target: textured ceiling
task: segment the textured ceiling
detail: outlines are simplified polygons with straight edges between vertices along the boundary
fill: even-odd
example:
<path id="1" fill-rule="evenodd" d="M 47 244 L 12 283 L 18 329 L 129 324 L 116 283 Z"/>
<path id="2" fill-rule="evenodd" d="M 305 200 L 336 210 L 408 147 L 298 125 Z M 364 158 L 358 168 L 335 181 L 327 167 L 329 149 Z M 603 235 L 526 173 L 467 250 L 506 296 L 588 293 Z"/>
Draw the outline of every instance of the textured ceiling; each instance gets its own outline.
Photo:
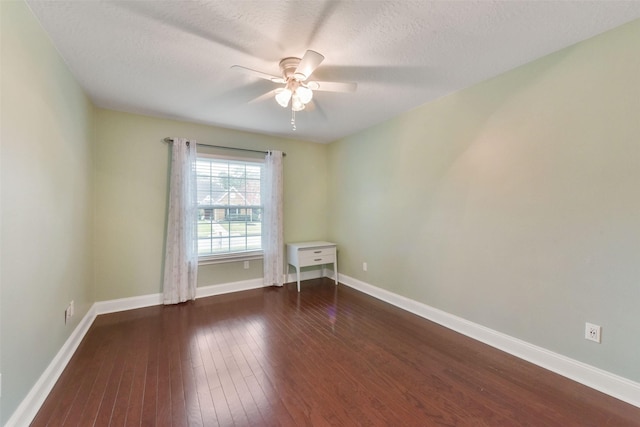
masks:
<path id="1" fill-rule="evenodd" d="M 172 118 L 325 143 L 353 133 L 408 110 L 640 17 L 640 1 L 370 1 L 286 1 L 282 0 L 148 1 L 55 1 L 26 0 L 83 88 L 98 107 Z M 236 64 L 279 76 L 278 60 L 288 56 L 302 56 L 310 48 L 326 56 L 312 79 L 358 83 L 357 93 L 315 92 L 315 110 L 297 113 L 297 131 L 290 130 L 290 110 L 281 109 L 272 98 L 249 102 L 278 86 L 229 68 Z"/>

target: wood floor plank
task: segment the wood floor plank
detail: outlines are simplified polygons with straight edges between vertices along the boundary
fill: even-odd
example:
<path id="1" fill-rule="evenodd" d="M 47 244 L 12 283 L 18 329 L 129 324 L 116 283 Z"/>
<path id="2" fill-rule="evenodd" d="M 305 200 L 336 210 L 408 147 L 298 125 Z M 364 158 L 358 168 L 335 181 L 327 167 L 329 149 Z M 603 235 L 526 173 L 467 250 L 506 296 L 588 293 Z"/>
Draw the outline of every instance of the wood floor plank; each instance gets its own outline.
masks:
<path id="1" fill-rule="evenodd" d="M 115 410 L 115 408 L 126 408 L 129 403 L 131 395 L 131 388 L 133 381 L 133 377 L 135 366 L 137 359 L 137 354 L 138 347 L 135 345 L 128 345 L 121 361 L 122 365 L 122 373 L 118 384 L 114 401 L 110 408 L 111 413 L 108 425 L 121 426 L 125 425 L 125 423 L 127 412 Z"/>
<path id="2" fill-rule="evenodd" d="M 92 412 L 91 408 L 97 408 L 99 404 L 98 397 L 102 394 L 104 383 L 100 384 L 101 379 L 103 380 L 107 378 L 104 373 L 111 365 L 111 360 L 114 356 L 117 349 L 113 344 L 113 334 L 108 331 L 96 331 L 97 340 L 102 341 L 100 351 L 96 352 L 94 357 L 88 360 L 90 361 L 84 372 L 82 379 L 65 385 L 71 390 L 75 390 L 75 396 L 70 407 L 63 419 L 58 420 L 55 424 L 67 426 L 72 426 L 79 425 L 84 420 L 93 424 L 93 419 L 96 414 Z"/>
<path id="3" fill-rule="evenodd" d="M 192 349 L 188 334 L 182 333 L 178 345 L 181 352 L 180 363 L 180 367 L 182 374 L 182 378 L 183 382 L 182 387 L 184 393 L 185 405 L 185 409 L 187 420 L 188 427 L 197 427 L 204 426 L 197 391 L 197 380 L 194 368 L 193 361 L 194 357 L 199 357 L 199 355 L 193 355 Z M 183 327 L 188 331 L 188 324 Z"/>
<path id="4" fill-rule="evenodd" d="M 408 426 L 470 425 L 479 426 L 640 426 L 640 408 L 627 404 L 356 291 L 324 279 L 305 281 L 300 294 L 293 283 L 281 288 L 265 288 L 206 298 L 170 307 L 160 306 L 98 316 L 31 425 L 35 426 L 275 426 L 403 425 Z"/>
<path id="5" fill-rule="evenodd" d="M 79 346 L 78 351 L 71 359 L 69 363 L 79 368 L 75 370 L 65 370 L 57 382 L 61 386 L 56 386 L 51 392 L 48 399 L 43 404 L 33 422 L 34 424 L 41 425 L 46 424 L 46 420 L 50 419 L 55 420 L 57 425 L 62 425 L 67 417 L 68 414 L 81 389 L 80 384 L 91 381 L 84 373 L 88 370 L 92 370 L 94 366 L 99 366 L 97 354 L 104 351 L 105 343 L 98 340 L 96 336 L 91 337 L 86 337 Z"/>
<path id="6" fill-rule="evenodd" d="M 149 341 L 151 338 L 149 333 L 144 333 L 143 325 L 139 325 L 139 332 L 129 344 L 135 351 L 133 358 L 133 368 L 131 376 L 130 388 L 126 397 L 126 388 L 122 388 L 122 395 L 114 409 L 114 416 L 112 420 L 112 425 L 117 426 L 123 425 L 132 427 L 141 425 L 147 371 L 147 362 L 151 345 Z M 124 421 L 120 421 L 123 417 Z"/>
<path id="7" fill-rule="evenodd" d="M 149 345 L 145 369 L 145 381 L 142 385 L 140 392 L 142 396 L 142 401 L 141 426 L 146 427 L 156 426 L 157 422 L 157 410 L 159 355 L 161 337 L 157 332 L 155 328 L 151 328 L 152 337 L 147 345 Z"/>
<path id="8" fill-rule="evenodd" d="M 196 393 L 201 416 L 204 424 L 209 425 L 219 425 L 219 423 L 211 393 L 210 376 L 214 375 L 212 371 L 211 364 L 207 363 L 209 370 L 205 367 L 205 358 L 207 358 L 208 352 L 203 355 L 204 337 L 200 331 L 195 332 L 191 343 L 192 353 L 192 364 L 195 380 Z"/>
<path id="9" fill-rule="evenodd" d="M 119 348 L 115 356 L 112 368 L 108 374 L 102 394 L 96 393 L 99 397 L 97 414 L 95 415 L 93 424 L 109 426 L 119 387 L 121 383 L 126 360 L 130 356 L 128 348 Z M 99 382 L 97 385 L 102 386 Z"/>
<path id="10" fill-rule="evenodd" d="M 161 337 L 158 344 L 157 373 L 156 416 L 156 425 L 159 427 L 170 427 L 172 423 L 172 392 L 176 393 L 178 392 L 171 389 L 171 368 L 169 358 L 170 347 L 169 344 L 170 337 L 175 338 L 172 334 L 171 328 L 165 324 L 170 321 L 168 314 L 169 310 L 172 310 L 176 307 L 167 307 L 170 309 L 163 313 L 162 320 L 163 325 Z"/>

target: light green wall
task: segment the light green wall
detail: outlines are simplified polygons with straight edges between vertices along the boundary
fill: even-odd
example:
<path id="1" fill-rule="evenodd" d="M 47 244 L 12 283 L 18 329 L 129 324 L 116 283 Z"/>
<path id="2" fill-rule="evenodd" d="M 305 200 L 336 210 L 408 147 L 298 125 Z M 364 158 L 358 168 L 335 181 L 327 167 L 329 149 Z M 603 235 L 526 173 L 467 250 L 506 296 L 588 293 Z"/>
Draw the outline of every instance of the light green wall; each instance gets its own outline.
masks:
<path id="1" fill-rule="evenodd" d="M 329 145 L 329 237 L 340 245 L 340 272 L 515 337 L 640 382 L 640 193 L 640 20 L 472 87 Z M 601 345 L 583 339 L 585 320 L 604 326 Z M 368 262 L 368 272 L 362 272 L 362 261 Z"/>
<path id="2" fill-rule="evenodd" d="M 93 303 L 91 260 L 92 256 L 91 223 L 92 214 L 91 127 L 92 107 L 25 3 L 1 1 L 1 10 L 1 150 L 1 297 L 0 334 L 2 388 L 0 424 L 4 424 L 40 376 Z M 71 300 L 75 301 L 75 315 L 68 324 L 64 324 L 64 311 Z"/>
<path id="3" fill-rule="evenodd" d="M 161 292 L 162 266 L 164 248 L 168 185 L 169 145 L 161 141 L 166 137 L 179 136 L 191 138 L 203 143 L 263 150 L 278 149 L 287 153 L 284 163 L 285 208 L 284 215 L 285 241 L 325 239 L 327 234 L 326 201 L 327 175 L 327 145 L 291 140 L 195 124 L 98 109 L 96 116 L 95 176 L 96 182 L 96 244 L 95 249 L 96 301 L 151 294 Z M 247 271 L 240 262 L 202 266 L 199 270 L 199 286 L 220 284 L 263 277 L 261 260 L 252 260 Z M 234 151 L 226 153 L 237 155 Z"/>

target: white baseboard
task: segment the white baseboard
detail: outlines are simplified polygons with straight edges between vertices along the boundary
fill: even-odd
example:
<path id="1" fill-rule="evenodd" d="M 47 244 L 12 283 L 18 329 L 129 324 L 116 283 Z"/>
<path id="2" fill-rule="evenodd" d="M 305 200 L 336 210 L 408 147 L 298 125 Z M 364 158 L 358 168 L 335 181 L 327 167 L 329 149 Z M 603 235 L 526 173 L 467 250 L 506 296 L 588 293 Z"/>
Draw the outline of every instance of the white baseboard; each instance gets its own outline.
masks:
<path id="1" fill-rule="evenodd" d="M 472 338 L 561 375 L 635 406 L 640 408 L 640 384 L 625 378 L 537 346 L 477 324 L 427 305 L 380 288 L 374 286 L 343 274 L 339 274 L 339 282 L 376 298 Z"/>
<path id="2" fill-rule="evenodd" d="M 18 427 L 27 426 L 32 422 L 38 411 L 67 365 L 76 350 L 92 324 L 96 316 L 94 306 L 92 306 L 79 323 L 51 362 L 6 423 L 4 427 Z"/>
<path id="3" fill-rule="evenodd" d="M 234 282 L 223 284 L 198 287 L 196 293 L 196 297 L 200 298 L 247 290 L 260 288 L 264 286 L 262 277 L 243 281 Z"/>
<path id="4" fill-rule="evenodd" d="M 63 345 L 49 365 L 12 415 L 4 427 L 25 426 L 30 424 L 87 332 L 97 315 L 153 306 L 162 305 L 162 293 L 95 302 L 90 309 Z M 216 285 L 202 286 L 197 288 L 196 297 L 200 298 L 264 287 L 263 278 L 247 280 Z M 320 269 L 301 272 L 301 280 L 305 280 L 322 277 L 324 271 Z M 286 282 L 296 282 L 296 274 L 285 274 Z"/>
<path id="5" fill-rule="evenodd" d="M 152 294 L 104 301 L 99 301 L 94 304 L 96 315 L 111 313 L 153 306 L 162 304 L 163 296 L 160 292 L 156 294 Z"/>
<path id="6" fill-rule="evenodd" d="M 398 307 L 504 351 L 619 399 L 640 408 L 640 384 L 627 379 L 533 345 L 434 308 L 427 305 L 376 287 L 339 273 L 339 278 L 341 283 Z M 96 302 L 83 318 L 38 380 L 7 422 L 4 427 L 18 427 L 30 424 L 84 337 L 98 314 L 102 314 L 162 304 L 162 294 L 152 294 L 143 296 Z M 261 278 L 224 284 L 199 287 L 197 291 L 198 298 L 263 287 Z M 325 276 L 333 278 L 333 272 L 327 269 L 301 272 L 301 281 Z M 287 274 L 287 282 L 296 282 L 296 274 Z"/>
<path id="7" fill-rule="evenodd" d="M 162 293 L 153 294 L 96 302 L 94 305 L 96 315 L 111 313 L 128 310 L 153 306 L 162 304 L 163 298 Z M 264 287 L 262 278 L 256 278 L 247 280 L 214 285 L 201 286 L 196 289 L 196 298 L 200 298 L 253 289 Z M 301 280 L 307 280 L 322 277 L 331 270 L 318 269 L 301 272 Z M 296 273 L 289 273 L 285 275 L 285 282 L 296 282 Z M 331 271 L 330 277 L 334 277 Z"/>
<path id="8" fill-rule="evenodd" d="M 301 281 L 320 278 L 326 276 L 326 270 L 321 268 L 319 269 L 314 269 L 306 271 L 302 271 L 300 274 L 300 279 Z M 285 274 L 285 283 L 297 282 L 297 276 L 295 272 Z"/>
<path id="9" fill-rule="evenodd" d="M 28 426 L 33 420 L 41 406 L 65 368 L 95 319 L 97 315 L 153 306 L 162 304 L 162 294 L 152 294 L 140 296 L 95 302 L 63 345 L 54 358 L 6 423 L 4 427 L 17 427 Z M 200 287 L 196 290 L 198 298 L 263 287 L 262 278 L 217 285 Z"/>
<path id="10" fill-rule="evenodd" d="M 160 292 L 156 294 L 152 294 L 106 301 L 99 301 L 94 304 L 97 315 L 111 313 L 128 310 L 159 305 L 163 304 L 163 296 Z M 201 286 L 196 289 L 196 298 L 201 298 L 211 296 L 263 287 L 262 278 L 214 285 Z"/>

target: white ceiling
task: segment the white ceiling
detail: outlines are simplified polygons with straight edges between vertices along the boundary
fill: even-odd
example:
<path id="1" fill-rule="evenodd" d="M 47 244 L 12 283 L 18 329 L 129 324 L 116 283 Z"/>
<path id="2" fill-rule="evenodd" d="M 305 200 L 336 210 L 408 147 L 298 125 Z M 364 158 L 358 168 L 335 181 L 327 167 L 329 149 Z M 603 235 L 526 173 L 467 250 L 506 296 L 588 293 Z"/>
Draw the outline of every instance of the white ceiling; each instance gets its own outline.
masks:
<path id="1" fill-rule="evenodd" d="M 419 1 L 238 0 L 190 1 L 78 1 L 26 0 L 83 88 L 98 107 L 171 118 L 304 140 L 328 142 L 353 133 L 425 103 L 471 85 L 640 17 L 640 1 Z M 312 76 L 318 80 L 357 82 L 357 93 L 315 92 L 315 110 L 297 113 L 297 131 L 290 130 L 290 110 L 282 109 L 272 98 L 252 103 L 248 102 L 278 86 L 230 69 L 236 64 L 279 76 L 278 60 L 288 56 L 301 57 L 308 48 L 324 54 L 325 60 Z"/>

